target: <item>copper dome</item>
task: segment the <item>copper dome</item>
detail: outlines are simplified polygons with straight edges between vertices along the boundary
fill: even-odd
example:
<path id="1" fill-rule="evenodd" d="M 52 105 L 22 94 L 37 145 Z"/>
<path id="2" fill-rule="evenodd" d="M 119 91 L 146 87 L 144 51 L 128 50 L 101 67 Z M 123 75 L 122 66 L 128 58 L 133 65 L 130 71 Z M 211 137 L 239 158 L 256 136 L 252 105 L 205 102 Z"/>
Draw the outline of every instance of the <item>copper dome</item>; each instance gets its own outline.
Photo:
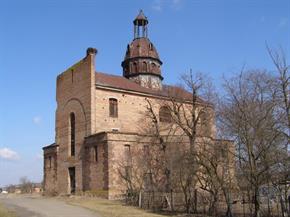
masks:
<path id="1" fill-rule="evenodd" d="M 147 57 L 157 59 L 161 62 L 159 59 L 159 56 L 157 51 L 155 47 L 150 41 L 148 38 L 147 38 L 141 37 L 143 38 L 137 38 L 132 41 L 130 45 L 127 46 L 127 49 L 124 61 L 125 60 L 132 58 L 143 57 Z"/>

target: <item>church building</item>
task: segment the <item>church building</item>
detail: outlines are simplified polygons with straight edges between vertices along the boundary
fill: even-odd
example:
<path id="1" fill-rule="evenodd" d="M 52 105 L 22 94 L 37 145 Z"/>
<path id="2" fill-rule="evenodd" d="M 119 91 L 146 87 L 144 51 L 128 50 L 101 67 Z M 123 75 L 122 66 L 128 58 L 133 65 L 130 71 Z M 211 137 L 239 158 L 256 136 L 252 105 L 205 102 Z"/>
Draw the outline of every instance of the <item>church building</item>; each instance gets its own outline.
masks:
<path id="1" fill-rule="evenodd" d="M 44 157 L 44 190 L 46 194 L 70 194 L 88 191 L 105 191 L 107 198 L 113 198 L 117 195 L 122 193 L 122 187 L 117 173 L 118 161 L 136 145 L 140 143 L 143 137 L 144 123 L 144 116 L 147 106 L 147 100 L 157 101 L 168 100 L 171 92 L 178 91 L 181 98 L 185 100 L 192 98 L 192 94 L 178 87 L 163 84 L 162 63 L 156 48 L 148 37 L 148 20 L 141 10 L 134 20 L 134 37 L 132 41 L 127 47 L 124 59 L 121 65 L 123 69 L 123 75 L 117 76 L 98 71 L 95 61 L 97 54 L 97 49 L 88 47 L 85 57 L 57 76 L 56 100 L 57 104 L 55 116 L 55 143 L 43 147 Z M 168 122 L 167 111 L 163 107 L 155 108 L 159 113 L 159 122 Z M 207 131 L 209 135 L 215 136 L 215 127 L 213 121 Z"/>

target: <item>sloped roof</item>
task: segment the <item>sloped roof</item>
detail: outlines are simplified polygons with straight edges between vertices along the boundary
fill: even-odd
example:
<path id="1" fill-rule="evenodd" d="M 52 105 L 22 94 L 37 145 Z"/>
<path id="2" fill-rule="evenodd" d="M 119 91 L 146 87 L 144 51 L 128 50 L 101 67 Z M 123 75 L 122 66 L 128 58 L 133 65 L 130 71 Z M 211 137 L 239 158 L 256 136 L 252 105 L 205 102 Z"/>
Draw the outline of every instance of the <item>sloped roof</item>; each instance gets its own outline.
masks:
<path id="1" fill-rule="evenodd" d="M 133 81 L 126 78 L 122 76 L 113 75 L 100 72 L 96 72 L 96 85 L 97 85 L 125 90 L 133 91 L 141 93 L 149 94 L 161 97 L 166 97 L 171 98 L 171 97 L 179 99 L 183 99 L 191 101 L 192 99 L 192 94 L 189 92 L 180 87 L 168 85 L 163 85 L 163 86 L 162 90 L 155 90 L 148 88 L 143 87 Z M 200 99 L 198 99 L 199 102 L 204 102 Z"/>
<path id="2" fill-rule="evenodd" d="M 59 146 L 55 144 L 57 143 L 53 143 L 53 144 L 43 147 L 42 149 L 47 149 L 56 147 Z"/>
<path id="3" fill-rule="evenodd" d="M 145 25 L 146 24 L 148 23 L 148 19 L 147 18 L 144 14 L 142 10 L 140 10 L 139 14 L 137 16 L 134 20 L 134 22 L 133 20 L 134 24 L 137 24 L 138 19 L 139 21 L 143 21 L 141 20 L 145 21 Z"/>
<path id="4" fill-rule="evenodd" d="M 157 51 L 155 47 L 149 39 L 144 37 L 140 37 L 142 38 L 137 38 L 132 41 L 130 45 L 128 45 L 126 53 L 124 60 L 139 57 L 148 57 L 152 58 L 157 59 L 161 62 Z"/>

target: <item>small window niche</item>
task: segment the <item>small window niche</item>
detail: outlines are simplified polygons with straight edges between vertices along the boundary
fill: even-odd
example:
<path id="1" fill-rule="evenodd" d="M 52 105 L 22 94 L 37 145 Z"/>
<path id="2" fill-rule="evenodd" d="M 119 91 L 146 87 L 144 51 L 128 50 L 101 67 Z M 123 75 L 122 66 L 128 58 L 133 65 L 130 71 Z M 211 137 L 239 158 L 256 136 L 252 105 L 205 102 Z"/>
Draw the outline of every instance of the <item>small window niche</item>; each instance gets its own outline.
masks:
<path id="1" fill-rule="evenodd" d="M 95 162 L 98 162 L 98 146 L 94 146 L 94 158 Z"/>
<path id="2" fill-rule="evenodd" d="M 165 123 L 170 123 L 172 122 L 172 118 L 170 109 L 166 106 L 162 106 L 159 111 L 159 121 Z"/>
<path id="3" fill-rule="evenodd" d="M 112 117 L 117 118 L 118 116 L 118 100 L 114 98 L 110 98 L 109 101 L 109 116 Z"/>

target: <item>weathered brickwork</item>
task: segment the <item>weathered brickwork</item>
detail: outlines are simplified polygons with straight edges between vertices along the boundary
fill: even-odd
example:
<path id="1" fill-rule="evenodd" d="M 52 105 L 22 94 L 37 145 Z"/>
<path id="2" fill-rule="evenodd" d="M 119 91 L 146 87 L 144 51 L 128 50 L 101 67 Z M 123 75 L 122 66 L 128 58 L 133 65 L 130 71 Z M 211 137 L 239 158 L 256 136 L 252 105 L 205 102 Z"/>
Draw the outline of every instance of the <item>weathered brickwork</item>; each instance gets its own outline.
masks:
<path id="1" fill-rule="evenodd" d="M 44 147 L 44 188 L 46 194 L 67 194 L 90 191 L 102 191 L 107 198 L 115 198 L 124 192 L 125 187 L 120 179 L 118 168 L 123 161 L 126 147 L 130 146 L 133 151 L 149 143 L 150 137 L 147 133 L 149 124 L 146 115 L 148 102 L 152 103 L 154 112 L 158 115 L 161 106 L 169 100 L 167 90 L 180 90 L 175 87 L 161 85 L 162 76 L 160 67 L 162 63 L 154 46 L 149 40 L 145 33 L 146 39 L 142 39 L 140 45 L 135 41 L 128 49 L 123 65 L 124 77 L 114 76 L 96 72 L 95 61 L 97 50 L 93 48 L 89 48 L 85 57 L 62 73 L 57 78 L 56 100 L 57 104 L 55 123 L 55 144 Z M 199 128 L 198 134 L 202 135 L 206 132 L 207 136 L 215 139 L 214 110 L 209 106 L 206 116 L 213 117 L 208 122 L 206 129 Z M 114 117 L 110 117 L 110 99 L 116 100 L 117 106 L 114 110 Z M 184 145 L 170 147 L 173 151 L 186 149 L 189 141 L 184 140 Z M 186 100 L 191 98 L 190 93 L 181 91 L 181 97 Z M 137 79 L 145 77 L 150 84 L 144 84 Z M 133 69 L 135 60 L 138 62 L 138 67 Z M 141 53 L 137 52 L 140 46 L 144 46 Z M 176 131 L 176 135 L 180 135 L 182 131 Z M 149 65 L 153 63 L 157 65 Z"/>
<path id="2" fill-rule="evenodd" d="M 44 149 L 44 162 L 43 166 L 44 172 L 44 184 L 46 193 L 50 195 L 55 195 L 57 192 L 56 185 L 57 187 L 57 156 L 58 146 L 54 144 L 52 144 L 52 145 Z"/>

